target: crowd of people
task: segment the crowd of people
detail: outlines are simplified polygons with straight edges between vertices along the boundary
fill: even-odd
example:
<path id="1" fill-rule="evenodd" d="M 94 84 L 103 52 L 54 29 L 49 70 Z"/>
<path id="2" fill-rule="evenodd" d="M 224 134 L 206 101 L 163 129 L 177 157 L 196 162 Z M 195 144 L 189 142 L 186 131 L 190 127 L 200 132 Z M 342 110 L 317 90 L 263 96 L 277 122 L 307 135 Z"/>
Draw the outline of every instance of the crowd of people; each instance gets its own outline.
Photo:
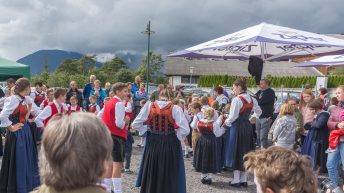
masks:
<path id="1" fill-rule="evenodd" d="M 139 76 L 131 83 L 105 83 L 104 89 L 93 74 L 81 92 L 77 87 L 77 82 L 71 81 L 69 89 L 61 88 L 48 88 L 40 82 L 34 83 L 35 91 L 31 93 L 31 84 L 28 79 L 8 80 L 8 87 L 0 100 L 0 127 L 5 128 L 5 146 L 0 148 L 0 156 L 3 156 L 0 174 L 0 192 L 9 193 L 27 193 L 34 190 L 38 193 L 67 192 L 74 190 L 78 192 L 122 192 L 122 173 L 132 173 L 130 166 L 134 140 L 133 135 L 141 136 L 139 147 L 144 148 L 136 186 L 140 187 L 141 193 L 187 193 L 184 158 L 193 157 L 192 164 L 196 172 L 200 173 L 200 182 L 205 185 L 212 185 L 214 174 L 229 170 L 233 172 L 233 180 L 227 185 L 237 188 L 248 187 L 248 172 L 253 174 L 258 192 L 271 192 L 314 193 L 317 189 L 316 174 L 328 172 L 331 181 L 339 187 L 339 165 L 344 163 L 344 86 L 339 86 L 336 91 L 336 97 L 330 98 L 325 88 L 320 88 L 320 95 L 315 98 L 312 87 L 305 87 L 300 96 L 300 101 L 295 98 L 289 98 L 280 106 L 276 105 L 275 92 L 271 89 L 269 80 L 264 79 L 260 81 L 260 89 L 254 96 L 248 95 L 245 81 L 240 79 L 233 82 L 232 89 L 234 96 L 230 97 L 223 87 L 219 86 L 214 89 L 215 96 L 185 95 L 180 87 L 176 88 L 162 84 L 149 96 Z"/>

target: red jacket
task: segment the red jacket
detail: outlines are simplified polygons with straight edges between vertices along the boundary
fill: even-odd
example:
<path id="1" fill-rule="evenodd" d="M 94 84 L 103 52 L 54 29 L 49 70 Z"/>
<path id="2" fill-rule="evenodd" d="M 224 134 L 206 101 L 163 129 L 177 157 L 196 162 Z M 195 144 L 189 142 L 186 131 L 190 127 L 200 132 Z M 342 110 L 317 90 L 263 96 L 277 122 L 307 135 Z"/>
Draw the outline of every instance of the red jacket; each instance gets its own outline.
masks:
<path id="1" fill-rule="evenodd" d="M 122 137 L 122 138 L 127 139 L 127 132 L 125 126 L 122 128 L 117 127 L 116 122 L 117 117 L 115 117 L 116 108 L 116 104 L 121 101 L 120 100 L 116 98 L 113 98 L 109 101 L 108 101 L 104 107 L 104 112 L 102 118 L 103 121 L 106 126 L 107 126 L 111 133 L 111 135 Z"/>
<path id="2" fill-rule="evenodd" d="M 44 121 L 44 126 L 45 128 L 47 124 L 52 117 L 56 115 L 59 116 L 57 115 L 62 115 L 63 113 L 63 107 L 64 106 L 60 105 L 60 113 L 59 113 L 57 108 L 54 102 L 52 102 L 48 105 L 51 107 L 52 112 L 50 116 L 45 120 Z"/>

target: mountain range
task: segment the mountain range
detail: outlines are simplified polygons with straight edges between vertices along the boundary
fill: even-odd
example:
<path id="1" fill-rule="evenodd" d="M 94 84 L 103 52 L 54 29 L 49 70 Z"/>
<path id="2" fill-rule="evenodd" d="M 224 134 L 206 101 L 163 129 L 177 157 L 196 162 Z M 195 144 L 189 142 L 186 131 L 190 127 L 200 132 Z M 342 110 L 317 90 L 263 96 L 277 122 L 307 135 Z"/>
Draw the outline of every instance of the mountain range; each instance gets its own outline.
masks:
<path id="1" fill-rule="evenodd" d="M 67 51 L 63 50 L 40 50 L 33 53 L 23 57 L 16 61 L 30 66 L 31 72 L 32 75 L 39 74 L 42 72 L 44 64 L 48 64 L 48 72 L 52 72 L 56 70 L 59 64 L 60 64 L 66 59 L 75 59 L 77 60 L 81 58 L 83 54 L 76 52 Z M 101 54 L 96 58 L 100 60 L 98 60 L 95 67 L 100 67 L 102 64 L 104 62 L 112 59 L 112 57 L 117 56 L 127 63 L 128 67 L 133 70 L 137 69 L 140 64 L 143 57 L 143 54 L 121 53 L 115 54 L 107 54 L 103 55 Z"/>

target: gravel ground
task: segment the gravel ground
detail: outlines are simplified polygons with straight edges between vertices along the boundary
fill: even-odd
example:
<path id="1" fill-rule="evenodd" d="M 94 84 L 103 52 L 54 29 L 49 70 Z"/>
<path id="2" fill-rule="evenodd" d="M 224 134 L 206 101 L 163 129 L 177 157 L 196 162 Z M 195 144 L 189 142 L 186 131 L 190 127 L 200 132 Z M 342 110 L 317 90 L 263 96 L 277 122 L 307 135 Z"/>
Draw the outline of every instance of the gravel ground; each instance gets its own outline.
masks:
<path id="1" fill-rule="evenodd" d="M 233 179 L 233 172 L 225 172 L 214 175 L 213 180 L 213 184 L 209 186 L 210 185 L 203 185 L 200 181 L 200 173 L 194 172 L 192 165 L 192 158 L 184 159 L 186 171 L 187 185 L 187 192 L 190 193 L 248 193 L 252 193 L 256 192 L 256 188 L 253 182 L 253 176 L 249 175 L 249 188 L 234 188 L 229 186 L 227 183 Z M 133 152 L 131 166 L 131 170 L 135 173 L 131 174 L 123 174 L 122 178 L 123 180 L 123 193 L 139 193 L 140 189 L 135 187 L 136 178 L 138 174 L 139 167 L 143 149 L 139 148 L 136 145 L 140 142 L 136 136 L 135 138 L 135 142 L 133 146 Z M 2 157 L 0 157 L 0 168 L 1 166 Z M 322 178 L 325 176 L 320 176 L 318 177 Z"/>
<path id="2" fill-rule="evenodd" d="M 230 192 L 233 193 L 253 193 L 257 191 L 253 182 L 253 176 L 249 176 L 249 188 L 234 188 L 229 186 L 227 183 L 233 179 L 233 172 L 228 172 L 216 174 L 213 178 L 213 184 L 209 186 L 210 185 L 203 185 L 200 181 L 200 176 L 201 174 L 194 171 L 192 166 L 192 162 L 193 158 L 184 159 L 186 171 L 187 185 L 187 192 L 190 193 L 226 193 Z M 136 137 L 135 143 L 133 146 L 133 152 L 131 164 L 131 170 L 135 172 L 132 174 L 123 174 L 122 179 L 123 177 L 123 187 L 125 193 L 139 193 L 140 189 L 135 187 L 136 178 L 138 174 L 139 167 L 143 149 L 141 149 L 136 146 L 139 142 Z"/>

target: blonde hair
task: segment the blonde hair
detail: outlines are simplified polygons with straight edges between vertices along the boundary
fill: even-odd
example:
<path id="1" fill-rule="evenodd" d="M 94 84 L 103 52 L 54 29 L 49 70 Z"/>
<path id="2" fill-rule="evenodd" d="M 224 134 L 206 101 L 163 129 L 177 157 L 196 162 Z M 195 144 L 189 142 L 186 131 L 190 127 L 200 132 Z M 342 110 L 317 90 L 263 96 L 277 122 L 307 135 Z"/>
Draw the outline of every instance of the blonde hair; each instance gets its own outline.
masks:
<path id="1" fill-rule="evenodd" d="M 40 174 L 42 182 L 58 191 L 77 189 L 93 185 L 101 181 L 101 178 L 105 170 L 103 162 L 112 160 L 111 154 L 113 143 L 109 132 L 107 128 L 99 118 L 92 114 L 80 112 L 69 115 L 52 119 L 44 130 L 39 162 L 40 166 Z"/>
<path id="2" fill-rule="evenodd" d="M 344 85 L 340 85 L 336 88 L 338 89 L 342 89 L 340 90 L 344 91 Z"/>
<path id="3" fill-rule="evenodd" d="M 287 104 L 283 104 L 280 109 L 279 115 L 281 116 L 288 115 L 293 115 L 295 111 L 295 109 L 293 105 Z"/>
<path id="4" fill-rule="evenodd" d="M 224 114 L 225 113 L 229 113 L 230 112 L 231 104 L 229 103 L 230 104 L 226 104 L 223 109 Z"/>
<path id="5" fill-rule="evenodd" d="M 97 100 L 97 97 L 95 95 L 91 95 L 89 98 L 89 99 L 96 100 Z"/>
<path id="6" fill-rule="evenodd" d="M 70 97 L 70 101 L 73 100 L 79 101 L 78 100 L 78 99 L 76 95 L 74 95 Z"/>
<path id="7" fill-rule="evenodd" d="M 213 108 L 209 107 L 209 108 L 204 109 L 203 113 L 203 117 L 206 119 L 210 120 L 213 119 L 214 115 L 214 113 L 215 113 Z"/>
<path id="8" fill-rule="evenodd" d="M 254 152 L 247 153 L 244 157 L 244 165 L 246 170 L 251 173 L 254 173 L 263 191 L 264 191 L 268 188 L 272 189 L 275 193 L 313 193 L 317 192 L 317 179 L 311 167 L 311 162 L 308 157 L 302 156 L 293 151 L 280 147 L 276 146 L 272 146 L 267 149 L 258 150 Z"/>
<path id="9" fill-rule="evenodd" d="M 160 91 L 159 96 L 160 97 L 164 97 L 170 99 L 170 100 L 173 99 L 173 92 L 171 90 L 167 89 L 164 89 Z"/>

